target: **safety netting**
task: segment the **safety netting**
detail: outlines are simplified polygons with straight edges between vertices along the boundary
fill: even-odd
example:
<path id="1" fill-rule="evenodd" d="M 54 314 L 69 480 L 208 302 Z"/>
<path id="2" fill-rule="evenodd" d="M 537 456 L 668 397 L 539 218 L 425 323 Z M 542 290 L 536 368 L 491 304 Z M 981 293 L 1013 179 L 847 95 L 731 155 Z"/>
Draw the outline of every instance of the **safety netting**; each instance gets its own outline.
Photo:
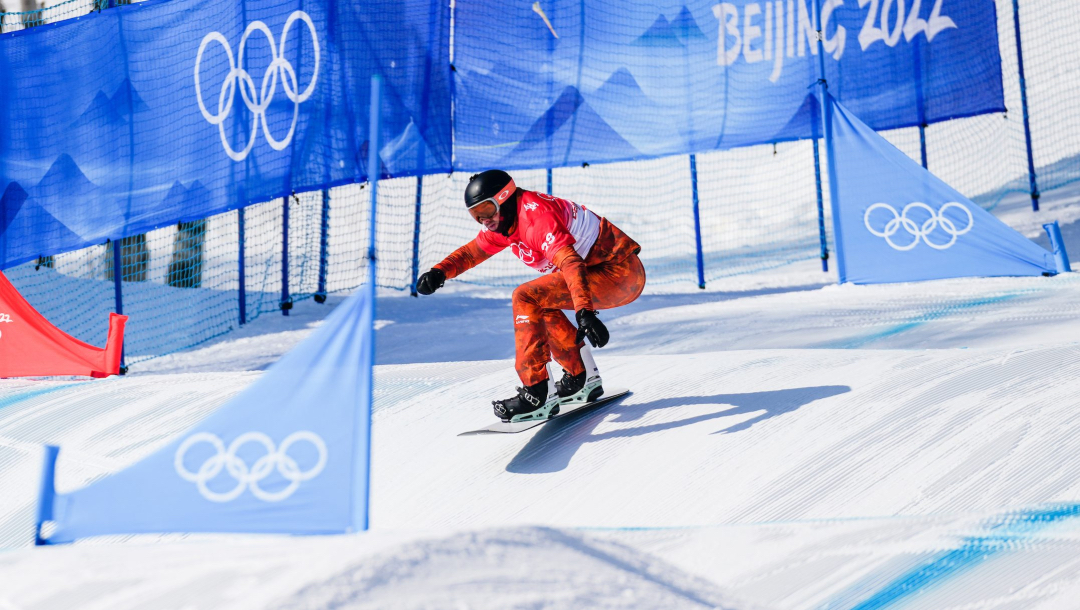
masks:
<path id="1" fill-rule="evenodd" d="M 17 31 L 87 15 L 92 12 L 122 4 L 130 4 L 132 0 L 65 0 L 46 8 L 11 12 L 0 10 L 0 33 L 5 33 Z"/>
<path id="2" fill-rule="evenodd" d="M 572 199 L 611 219 L 641 244 L 651 292 L 698 290 L 697 238 L 700 234 L 703 278 L 707 289 L 721 290 L 743 285 L 732 280 L 783 271 L 789 284 L 825 283 L 835 276 L 822 274 L 821 255 L 833 251 L 825 150 L 815 157 L 816 140 L 808 139 L 643 160 L 512 171 L 519 186 Z M 368 208 L 364 184 L 351 184 L 279 198 L 124 238 L 119 242 L 122 312 L 130 317 L 125 345 L 129 364 L 203 342 L 270 312 L 278 316 L 291 302 L 350 289 L 366 281 Z M 914 159 L 921 161 L 936 175 L 996 215 L 1030 205 L 1031 191 L 1012 0 L 995 0 L 1004 102 L 1008 111 L 886 131 L 882 134 Z M 1080 75 L 1067 65 L 1078 49 L 1071 33 L 1080 27 L 1080 17 L 1066 0 L 1018 3 L 1034 166 L 1039 193 L 1060 192 L 1080 176 Z M 479 226 L 464 212 L 461 197 L 472 171 L 382 180 L 379 185 L 378 286 L 409 293 L 415 276 L 476 235 Z M 118 307 L 112 241 L 70 252 L 44 257 L 4 271 L 33 305 L 64 331 L 91 343 L 102 343 L 100 319 Z M 534 275 L 507 252 L 462 276 L 459 282 L 508 289 Z M 4 16 L 5 32 L 13 18 Z"/>

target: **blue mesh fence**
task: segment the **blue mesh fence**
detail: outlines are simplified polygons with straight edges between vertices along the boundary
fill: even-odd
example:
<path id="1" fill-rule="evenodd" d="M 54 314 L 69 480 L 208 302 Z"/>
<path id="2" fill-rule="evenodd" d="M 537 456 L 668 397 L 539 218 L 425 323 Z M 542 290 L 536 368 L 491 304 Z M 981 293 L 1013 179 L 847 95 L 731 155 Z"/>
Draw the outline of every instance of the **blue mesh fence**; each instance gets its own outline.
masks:
<path id="1" fill-rule="evenodd" d="M 111 0 L 67 0 L 46 8 L 34 10 L 17 12 L 0 12 L 0 32 L 6 33 L 56 22 L 85 15 L 92 11 L 108 8 Z M 112 0 L 112 5 L 129 4 L 131 0 Z"/>
<path id="2" fill-rule="evenodd" d="M 1073 2 L 1022 2 L 1019 10 L 1033 146 L 1034 157 L 1040 190 L 1047 191 L 1080 180 L 1080 152 L 1076 143 L 1080 140 L 1080 99 L 1077 95 L 1079 80 L 1074 65 L 1077 49 L 1075 33 L 1080 24 L 1080 17 Z M 1027 191 L 1025 172 L 1019 171 L 1007 185 L 1014 190 Z M 1010 121 L 1020 123 L 1019 104 L 1015 104 L 1016 112 L 1010 114 Z"/>
<path id="3" fill-rule="evenodd" d="M 266 314 L 281 315 L 283 304 L 321 294 L 348 291 L 367 281 L 367 185 L 355 184 L 271 201 L 126 238 L 119 245 L 123 312 L 131 316 L 126 343 L 127 363 L 134 363 L 198 344 Z M 709 289 L 739 289 L 742 279 L 781 274 L 790 285 L 830 281 L 834 276 L 820 273 L 822 248 L 813 140 L 701 153 L 694 157 L 705 283 Z M 698 290 L 694 211 L 694 186 L 690 156 L 680 155 L 653 160 L 559 168 L 550 172 L 550 190 L 607 216 L 641 244 L 651 292 Z M 928 168 L 1031 237 L 1044 216 L 1030 211 L 1030 193 L 1012 0 L 996 0 L 1006 112 L 928 125 L 923 132 Z M 1019 4 L 1034 159 L 1040 191 L 1046 195 L 1080 179 L 1080 73 L 1067 68 L 1078 47 L 1071 36 L 1080 18 L 1068 1 L 1027 2 Z M 469 172 L 387 180 L 380 183 L 378 286 L 408 292 L 416 269 L 422 272 L 477 234 L 478 225 L 464 212 L 461 199 Z M 114 244 L 108 243 L 41 259 L 4 271 L 29 301 L 60 328 L 95 345 L 104 343 L 107 313 L 116 310 Z M 506 289 L 535 276 L 506 251 L 461 278 L 460 283 Z M 34 13 L 5 13 L 0 18 L 5 32 L 76 16 L 109 4 L 100 0 L 71 0 Z M 919 128 L 907 128 L 882 134 L 913 158 L 923 158 Z M 513 171 L 519 187 L 549 191 L 548 170 Z M 828 251 L 833 251 L 826 179 L 821 181 Z M 826 171 L 824 153 L 819 159 L 822 178 Z"/>
<path id="4" fill-rule="evenodd" d="M 799 262 L 810 275 L 807 281 L 814 281 L 820 273 L 821 240 L 819 228 L 817 184 L 814 161 L 814 141 L 803 141 L 709 153 L 697 156 L 697 163 L 706 281 L 714 282 L 723 278 L 786 267 Z M 822 173 L 825 223 L 831 245 L 831 216 L 829 212 L 826 174 Z M 823 145 L 820 151 L 821 172 L 825 171 Z"/>

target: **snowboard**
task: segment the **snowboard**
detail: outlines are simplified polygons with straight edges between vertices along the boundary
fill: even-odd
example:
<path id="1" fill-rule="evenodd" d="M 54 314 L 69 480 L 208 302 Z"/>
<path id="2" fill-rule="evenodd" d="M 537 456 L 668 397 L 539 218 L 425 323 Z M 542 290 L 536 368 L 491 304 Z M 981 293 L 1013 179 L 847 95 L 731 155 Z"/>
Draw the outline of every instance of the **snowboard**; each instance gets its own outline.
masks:
<path id="1" fill-rule="evenodd" d="M 501 421 L 480 429 L 461 433 L 457 436 L 517 433 L 525 431 L 571 414 L 595 408 L 609 403 L 630 393 L 629 389 L 617 389 L 605 392 L 598 400 L 569 407 L 562 407 L 558 414 L 547 419 L 542 420 L 524 421 L 510 423 Z"/>

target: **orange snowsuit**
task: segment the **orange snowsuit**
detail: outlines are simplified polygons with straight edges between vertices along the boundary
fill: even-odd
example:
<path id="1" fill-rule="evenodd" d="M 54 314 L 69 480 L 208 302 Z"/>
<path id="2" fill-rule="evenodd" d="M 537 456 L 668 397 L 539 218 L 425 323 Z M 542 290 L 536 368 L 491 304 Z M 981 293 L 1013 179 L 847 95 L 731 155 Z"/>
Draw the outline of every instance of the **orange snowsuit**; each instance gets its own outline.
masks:
<path id="1" fill-rule="evenodd" d="M 573 247 L 574 238 L 560 240 L 557 228 L 546 234 L 547 242 L 556 244 L 554 252 L 548 252 L 542 239 L 530 239 L 530 235 L 520 236 L 517 230 L 505 241 L 513 246 L 514 253 L 531 266 L 538 267 L 540 263 L 533 264 L 534 254 L 542 251 L 556 270 L 521 285 L 513 291 L 512 304 L 515 328 L 516 369 L 523 384 L 533 385 L 547 379 L 546 363 L 553 357 L 568 373 L 575 375 L 585 371 L 579 349 L 584 344 L 575 341 L 577 330 L 561 310 L 600 310 L 613 308 L 632 302 L 641 294 L 646 280 L 644 268 L 638 256 L 641 247 L 607 219 L 599 218 L 600 226 L 595 240 L 584 261 Z M 482 234 L 435 265 L 449 278 L 454 278 L 489 258 L 507 244 L 490 245 L 492 239 Z M 526 197 L 537 194 L 525 191 Z"/>

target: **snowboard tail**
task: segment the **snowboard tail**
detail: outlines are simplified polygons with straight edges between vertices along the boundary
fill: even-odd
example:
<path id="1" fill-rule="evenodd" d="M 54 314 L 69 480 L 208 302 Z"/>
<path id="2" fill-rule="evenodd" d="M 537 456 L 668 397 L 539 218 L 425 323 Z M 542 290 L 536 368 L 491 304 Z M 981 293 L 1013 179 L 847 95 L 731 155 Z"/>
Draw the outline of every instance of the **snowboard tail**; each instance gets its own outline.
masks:
<path id="1" fill-rule="evenodd" d="M 542 425 L 550 421 L 564 417 L 571 414 L 595 408 L 609 403 L 630 393 L 629 389 L 617 389 L 613 391 L 606 393 L 594 401 L 571 406 L 563 405 L 556 414 L 544 419 L 519 421 L 515 422 L 499 422 L 480 429 L 461 433 L 457 436 L 517 433 Z"/>

